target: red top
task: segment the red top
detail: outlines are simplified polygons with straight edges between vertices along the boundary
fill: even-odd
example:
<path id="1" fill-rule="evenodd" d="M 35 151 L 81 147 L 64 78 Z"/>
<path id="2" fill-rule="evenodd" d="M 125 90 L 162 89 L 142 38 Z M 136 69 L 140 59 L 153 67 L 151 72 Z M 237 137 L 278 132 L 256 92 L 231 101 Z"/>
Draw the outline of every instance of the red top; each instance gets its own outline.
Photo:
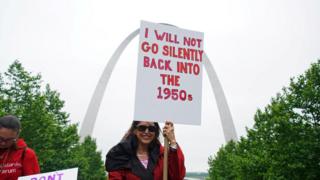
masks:
<path id="1" fill-rule="evenodd" d="M 36 174 L 40 173 L 40 170 L 35 152 L 31 149 L 29 147 L 28 149 L 26 144 L 23 139 L 19 139 L 16 143 L 18 148 L 0 149 L 0 179 L 3 180 L 14 180 L 18 179 L 19 176 L 24 176 L 29 175 Z"/>
<path id="2" fill-rule="evenodd" d="M 186 172 L 184 164 L 184 156 L 179 146 L 178 146 L 177 150 L 174 150 L 170 148 L 168 155 L 168 180 L 183 180 L 184 177 Z M 140 178 L 138 177 L 129 170 L 115 170 L 117 171 L 112 171 L 108 173 L 109 179 L 110 180 L 140 180 Z M 153 174 L 154 180 L 162 180 L 163 178 L 163 165 L 164 155 L 163 157 L 164 149 L 162 145 L 160 148 L 160 154 L 159 159 L 153 171 Z"/>

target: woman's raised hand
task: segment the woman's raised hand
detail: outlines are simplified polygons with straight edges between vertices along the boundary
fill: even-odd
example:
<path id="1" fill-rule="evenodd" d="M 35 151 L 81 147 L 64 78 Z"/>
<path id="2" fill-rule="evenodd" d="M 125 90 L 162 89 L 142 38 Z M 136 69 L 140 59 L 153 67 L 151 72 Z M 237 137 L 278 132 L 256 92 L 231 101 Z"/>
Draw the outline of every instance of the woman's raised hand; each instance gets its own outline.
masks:
<path id="1" fill-rule="evenodd" d="M 172 145 L 176 145 L 176 141 L 174 131 L 174 126 L 172 122 L 170 121 L 166 121 L 164 126 L 163 129 L 163 135 L 168 138 L 168 140 L 171 146 Z"/>

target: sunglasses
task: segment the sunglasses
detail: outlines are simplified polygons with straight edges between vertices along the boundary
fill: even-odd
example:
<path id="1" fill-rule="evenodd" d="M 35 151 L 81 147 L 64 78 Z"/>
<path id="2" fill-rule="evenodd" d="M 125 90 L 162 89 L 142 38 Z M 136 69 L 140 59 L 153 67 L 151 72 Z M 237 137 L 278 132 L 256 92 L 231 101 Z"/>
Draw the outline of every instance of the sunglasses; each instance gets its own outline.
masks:
<path id="1" fill-rule="evenodd" d="M 140 126 L 136 126 L 136 128 L 138 131 L 145 132 L 146 130 L 147 128 L 149 132 L 156 132 L 157 131 L 157 127 L 155 126 L 150 126 L 142 125 L 138 125 Z"/>
<path id="2" fill-rule="evenodd" d="M 0 137 L 0 142 L 8 143 L 11 142 L 15 142 L 16 140 L 16 138 L 6 138 Z"/>

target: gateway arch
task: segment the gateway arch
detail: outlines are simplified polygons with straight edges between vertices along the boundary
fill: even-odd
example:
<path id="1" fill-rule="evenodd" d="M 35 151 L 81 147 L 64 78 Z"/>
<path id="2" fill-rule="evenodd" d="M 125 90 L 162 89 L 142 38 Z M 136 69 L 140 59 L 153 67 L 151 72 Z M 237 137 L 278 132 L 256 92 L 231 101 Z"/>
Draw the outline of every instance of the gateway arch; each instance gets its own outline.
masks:
<path id="1" fill-rule="evenodd" d="M 107 85 L 111 76 L 113 70 L 120 56 L 129 43 L 133 40 L 132 39 L 138 35 L 140 29 L 137 29 L 128 36 L 126 38 L 118 47 L 111 57 L 101 76 L 95 89 L 94 93 L 92 97 L 80 129 L 80 137 L 82 142 L 86 136 L 92 135 L 97 116 L 104 94 Z M 208 74 L 209 79 L 216 101 L 220 117 L 224 135 L 226 142 L 233 140 L 237 140 L 237 136 L 236 132 L 230 111 L 225 97 L 222 87 L 215 71 L 209 59 L 204 52 L 203 59 L 203 63 L 206 70 Z"/>

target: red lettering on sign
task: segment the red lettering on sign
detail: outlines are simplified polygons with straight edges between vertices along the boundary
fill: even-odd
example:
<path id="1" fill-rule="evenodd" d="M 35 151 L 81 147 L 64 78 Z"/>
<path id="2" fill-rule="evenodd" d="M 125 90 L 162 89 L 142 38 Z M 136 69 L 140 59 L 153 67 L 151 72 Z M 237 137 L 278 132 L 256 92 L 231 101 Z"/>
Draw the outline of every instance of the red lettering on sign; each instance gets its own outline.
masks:
<path id="1" fill-rule="evenodd" d="M 155 30 L 156 39 L 160 41 L 164 41 L 172 43 L 179 44 L 178 37 L 176 34 L 172 34 L 167 32 L 158 33 L 158 32 L 159 31 Z"/>
<path id="2" fill-rule="evenodd" d="M 170 60 L 166 60 L 160 59 L 156 60 L 155 58 L 151 58 L 151 60 L 148 56 L 144 56 L 143 62 L 143 66 L 146 67 L 157 69 L 169 71 L 172 71 L 172 68 L 170 66 L 171 61 Z"/>
<path id="3" fill-rule="evenodd" d="M 179 62 L 178 60 L 177 65 L 177 72 L 181 73 L 190 74 L 198 75 L 200 72 L 200 66 L 197 64 L 186 62 Z"/>
<path id="4" fill-rule="evenodd" d="M 180 86 L 179 79 L 180 81 L 180 76 L 176 75 L 162 74 L 160 74 L 160 76 L 162 79 L 162 84 L 164 85 L 179 86 Z"/>
<path id="5" fill-rule="evenodd" d="M 141 47 L 142 51 L 146 53 L 150 51 L 150 49 L 153 54 L 157 54 L 158 52 L 158 44 L 154 43 L 150 45 L 149 44 L 149 43 L 145 41 L 141 43 Z"/>
<path id="6" fill-rule="evenodd" d="M 183 45 L 192 46 L 196 46 L 196 44 L 198 48 L 200 48 L 202 40 L 202 39 L 191 38 L 189 37 L 184 37 Z"/>

